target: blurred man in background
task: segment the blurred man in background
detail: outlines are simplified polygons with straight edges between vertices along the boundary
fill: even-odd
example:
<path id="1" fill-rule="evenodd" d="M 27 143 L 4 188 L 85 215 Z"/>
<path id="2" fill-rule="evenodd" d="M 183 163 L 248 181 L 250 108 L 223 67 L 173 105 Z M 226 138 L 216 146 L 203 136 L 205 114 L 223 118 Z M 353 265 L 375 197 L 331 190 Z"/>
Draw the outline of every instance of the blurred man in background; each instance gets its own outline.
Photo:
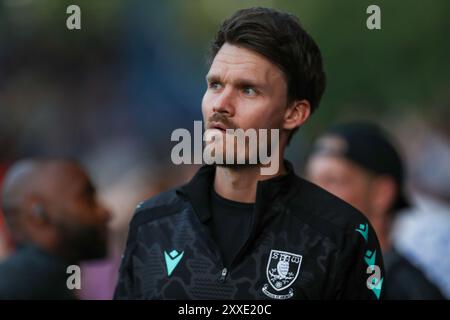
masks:
<path id="1" fill-rule="evenodd" d="M 383 252 L 386 271 L 386 299 L 443 299 L 442 294 L 436 286 L 426 279 L 423 273 L 402 256 L 394 247 L 391 240 L 391 231 L 396 214 L 401 210 L 410 207 L 404 193 L 404 169 L 400 156 L 383 131 L 378 126 L 368 123 L 349 123 L 336 126 L 329 130 L 317 140 L 306 167 L 306 175 L 313 182 L 348 202 L 366 215 L 372 224 L 377 234 Z"/>
<path id="2" fill-rule="evenodd" d="M 450 119 L 450 95 L 445 103 L 436 111 L 431 118 L 424 121 L 423 117 L 413 114 L 403 120 L 400 127 L 396 127 L 396 134 L 403 143 L 405 153 L 408 160 L 408 186 L 414 206 L 407 210 L 404 210 L 397 220 L 393 232 L 393 239 L 396 246 L 412 263 L 420 268 L 428 278 L 434 282 L 445 296 L 450 299 L 450 181 Z"/>
<path id="3" fill-rule="evenodd" d="M 106 244 L 107 234 L 106 223 L 110 215 L 96 200 L 95 190 L 85 170 L 75 161 L 63 159 L 32 159 L 18 162 L 10 168 L 5 177 L 2 193 L 2 208 L 17 248 L 16 252 L 0 265 L 0 299 L 72 299 L 76 297 L 67 287 L 67 267 L 83 260 L 101 258 L 106 255 Z"/>

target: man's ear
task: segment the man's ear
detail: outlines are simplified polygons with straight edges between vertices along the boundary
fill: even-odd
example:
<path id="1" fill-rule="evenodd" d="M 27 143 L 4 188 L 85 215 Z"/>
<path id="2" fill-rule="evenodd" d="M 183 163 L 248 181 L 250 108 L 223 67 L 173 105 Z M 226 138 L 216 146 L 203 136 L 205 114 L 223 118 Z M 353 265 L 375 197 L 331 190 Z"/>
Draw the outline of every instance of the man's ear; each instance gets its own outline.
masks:
<path id="1" fill-rule="evenodd" d="M 26 219 L 31 223 L 42 226 L 43 225 L 48 223 L 48 216 L 45 208 L 45 204 L 43 200 L 36 197 L 30 197 L 26 203 Z"/>
<path id="2" fill-rule="evenodd" d="M 309 117 L 311 113 L 311 108 L 310 103 L 306 100 L 296 100 L 289 105 L 285 111 L 283 129 L 288 130 L 293 130 L 301 125 L 306 122 Z"/>

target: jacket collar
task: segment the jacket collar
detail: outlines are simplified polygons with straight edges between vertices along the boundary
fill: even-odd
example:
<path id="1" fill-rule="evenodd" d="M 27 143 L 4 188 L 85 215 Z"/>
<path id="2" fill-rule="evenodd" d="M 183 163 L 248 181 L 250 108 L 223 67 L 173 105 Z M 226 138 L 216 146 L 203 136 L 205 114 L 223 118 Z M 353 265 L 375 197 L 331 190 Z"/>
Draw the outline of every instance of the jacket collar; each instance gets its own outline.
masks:
<path id="1" fill-rule="evenodd" d="M 190 202 L 199 218 L 202 223 L 206 222 L 210 217 L 211 213 L 210 206 L 210 192 L 213 185 L 216 167 L 215 165 L 206 165 L 201 167 L 189 183 L 177 189 L 178 192 L 186 196 Z M 257 183 L 257 189 L 255 207 L 255 211 L 258 217 L 280 195 L 287 195 L 293 180 L 296 177 L 291 163 L 286 160 L 284 162 L 287 172 L 285 175 L 275 177 L 270 179 L 259 181 Z M 281 202 L 276 202 L 274 205 L 280 209 Z"/>

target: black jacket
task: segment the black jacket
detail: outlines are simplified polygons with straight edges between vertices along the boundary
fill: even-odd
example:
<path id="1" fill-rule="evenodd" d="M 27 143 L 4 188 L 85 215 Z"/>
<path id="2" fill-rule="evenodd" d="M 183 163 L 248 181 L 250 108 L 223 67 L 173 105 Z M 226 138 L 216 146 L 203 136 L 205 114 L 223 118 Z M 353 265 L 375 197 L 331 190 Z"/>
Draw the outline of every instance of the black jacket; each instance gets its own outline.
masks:
<path id="1" fill-rule="evenodd" d="M 69 276 L 66 271 L 69 264 L 57 257 L 33 245 L 27 245 L 18 248 L 15 253 L 0 264 L 0 300 L 7 299 L 29 299 L 33 300 L 52 299 L 60 299 L 69 300 L 76 299 L 74 292 L 68 289 L 67 284 L 67 280 Z"/>
<path id="2" fill-rule="evenodd" d="M 412 264 L 394 248 L 385 253 L 384 254 L 386 277 L 388 280 L 385 291 L 385 299 L 390 300 L 445 300 L 444 295 L 440 292 L 439 288 L 426 278 L 423 272 Z"/>
<path id="3" fill-rule="evenodd" d="M 188 184 L 161 194 L 139 205 L 131 222 L 127 244 L 121 266 L 119 280 L 115 294 L 115 299 L 348 299 L 376 299 L 382 297 L 384 274 L 382 258 L 377 238 L 366 218 L 354 208 L 317 186 L 295 175 L 288 164 L 288 174 L 258 182 L 252 228 L 248 239 L 230 266 L 224 266 L 217 246 L 212 239 L 206 224 L 210 217 L 209 204 L 209 192 L 212 187 L 215 170 L 214 166 L 203 166 Z"/>

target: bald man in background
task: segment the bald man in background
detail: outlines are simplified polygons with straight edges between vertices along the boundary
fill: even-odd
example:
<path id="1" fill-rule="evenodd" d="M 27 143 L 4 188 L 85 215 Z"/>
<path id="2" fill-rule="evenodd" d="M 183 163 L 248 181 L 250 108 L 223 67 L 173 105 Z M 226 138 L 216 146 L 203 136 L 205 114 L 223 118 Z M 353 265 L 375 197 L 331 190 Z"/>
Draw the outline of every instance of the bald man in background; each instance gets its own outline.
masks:
<path id="1" fill-rule="evenodd" d="M 7 173 L 4 181 L 1 200 L 3 212 L 17 249 L 8 259 L 0 264 L 0 299 L 72 299 L 76 298 L 73 292 L 67 288 L 67 267 L 85 260 L 102 258 L 106 256 L 106 247 L 107 233 L 106 224 L 109 218 L 109 212 L 98 203 L 94 188 L 86 172 L 76 161 L 65 159 L 32 159 L 21 161 L 12 166 Z"/>

